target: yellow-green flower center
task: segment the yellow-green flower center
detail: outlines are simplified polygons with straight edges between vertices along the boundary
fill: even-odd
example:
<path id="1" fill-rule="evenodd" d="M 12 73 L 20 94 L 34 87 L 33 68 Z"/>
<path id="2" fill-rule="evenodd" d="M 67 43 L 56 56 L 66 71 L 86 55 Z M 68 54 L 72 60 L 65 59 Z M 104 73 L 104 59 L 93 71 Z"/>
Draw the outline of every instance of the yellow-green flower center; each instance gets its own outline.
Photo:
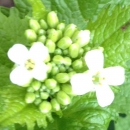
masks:
<path id="1" fill-rule="evenodd" d="M 92 80 L 95 85 L 99 85 L 102 86 L 102 81 L 106 79 L 100 74 L 102 73 L 98 72 L 92 77 Z"/>
<path id="2" fill-rule="evenodd" d="M 26 66 L 27 70 L 32 70 L 34 68 L 35 64 L 35 63 L 32 59 L 28 59 L 25 63 L 25 68 Z"/>

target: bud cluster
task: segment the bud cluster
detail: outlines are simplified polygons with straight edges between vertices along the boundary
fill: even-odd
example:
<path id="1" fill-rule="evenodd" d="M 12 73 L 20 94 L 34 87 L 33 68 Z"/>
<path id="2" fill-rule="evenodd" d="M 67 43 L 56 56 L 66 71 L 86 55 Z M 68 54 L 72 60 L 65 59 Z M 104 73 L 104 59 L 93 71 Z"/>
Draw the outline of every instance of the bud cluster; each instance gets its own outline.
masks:
<path id="1" fill-rule="evenodd" d="M 46 20 L 42 19 L 39 20 L 39 21 L 32 19 L 29 20 L 29 24 L 30 28 L 25 31 L 26 38 L 27 38 L 32 46 L 34 42 L 42 42 L 48 49 L 50 56 L 44 61 L 48 67 L 48 75 L 47 77 L 43 82 L 34 80 L 29 86 L 27 89 L 27 92 L 25 98 L 26 103 L 33 103 L 38 106 L 40 111 L 43 113 L 56 112 L 61 111 L 61 108 L 71 103 L 71 99 L 74 95 L 72 91 L 70 83 L 69 83 L 71 76 L 78 72 L 81 72 L 84 67 L 84 62 L 82 58 L 86 52 L 87 51 L 91 49 L 87 45 L 90 39 L 90 34 L 89 30 L 79 30 L 75 24 L 71 24 L 67 25 L 63 22 L 59 22 L 57 15 L 54 11 L 52 11 L 48 13 Z"/>

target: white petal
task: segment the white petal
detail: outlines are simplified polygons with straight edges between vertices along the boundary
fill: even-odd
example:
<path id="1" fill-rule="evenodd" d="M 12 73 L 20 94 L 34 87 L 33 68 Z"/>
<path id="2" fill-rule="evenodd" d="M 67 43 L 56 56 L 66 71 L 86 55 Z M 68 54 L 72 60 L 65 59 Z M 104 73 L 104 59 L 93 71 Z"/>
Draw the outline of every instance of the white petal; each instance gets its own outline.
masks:
<path id="1" fill-rule="evenodd" d="M 88 30 L 82 30 L 78 33 L 80 34 L 78 35 L 81 40 L 80 42 L 80 46 L 83 47 L 84 46 L 89 42 L 90 38 L 90 31 Z"/>
<path id="2" fill-rule="evenodd" d="M 30 56 L 30 58 L 31 58 L 36 61 L 38 60 L 42 61 L 46 59 L 48 56 L 49 55 L 47 47 L 42 44 L 44 43 L 39 42 L 35 42 L 32 47 L 31 47 L 29 52 Z"/>
<path id="3" fill-rule="evenodd" d="M 109 85 L 113 85 L 114 86 L 123 84 L 123 83 L 125 80 L 125 71 L 123 67 L 117 66 L 115 67 L 109 67 L 104 69 L 103 72 L 107 82 Z"/>
<path id="4" fill-rule="evenodd" d="M 47 65 L 42 62 L 37 62 L 32 72 L 33 73 L 33 77 L 38 80 L 43 81 L 47 76 L 47 72 L 48 68 Z"/>
<path id="5" fill-rule="evenodd" d="M 98 86 L 98 84 L 95 88 L 96 90 L 96 94 L 98 102 L 98 104 L 102 107 L 104 107 L 110 105 L 114 99 L 114 94 L 110 87 L 108 85 Z"/>
<path id="6" fill-rule="evenodd" d="M 10 74 L 10 78 L 11 82 L 20 86 L 23 86 L 27 84 L 31 81 L 32 78 L 31 73 L 28 72 L 24 67 L 20 66 L 16 67 Z"/>
<path id="7" fill-rule="evenodd" d="M 93 50 L 88 52 L 87 52 L 85 56 L 85 60 L 87 65 L 89 69 L 97 71 L 95 70 L 99 70 L 103 68 L 104 61 L 104 57 L 102 51 L 100 50 Z"/>
<path id="8" fill-rule="evenodd" d="M 24 45 L 20 44 L 16 44 L 12 46 L 9 50 L 7 54 L 10 60 L 11 60 L 17 64 L 21 64 L 25 62 L 23 61 L 25 61 L 28 54 L 28 50 Z"/>
<path id="9" fill-rule="evenodd" d="M 82 95 L 88 92 L 93 91 L 94 91 L 92 80 L 92 77 L 90 73 L 78 73 L 80 74 L 76 74 L 72 76 L 70 82 L 72 86 L 72 90 L 74 94 L 78 95 Z"/>

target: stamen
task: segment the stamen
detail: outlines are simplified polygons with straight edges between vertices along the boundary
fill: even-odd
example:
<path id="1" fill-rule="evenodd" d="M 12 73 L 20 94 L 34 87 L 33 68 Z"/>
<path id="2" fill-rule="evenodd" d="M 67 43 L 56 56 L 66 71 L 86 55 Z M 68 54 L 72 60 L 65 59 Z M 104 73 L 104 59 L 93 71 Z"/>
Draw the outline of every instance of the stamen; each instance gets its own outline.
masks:
<path id="1" fill-rule="evenodd" d="M 35 64 L 33 60 L 32 59 L 28 59 L 25 63 L 25 68 L 26 66 L 27 70 L 32 70 L 34 68 Z"/>

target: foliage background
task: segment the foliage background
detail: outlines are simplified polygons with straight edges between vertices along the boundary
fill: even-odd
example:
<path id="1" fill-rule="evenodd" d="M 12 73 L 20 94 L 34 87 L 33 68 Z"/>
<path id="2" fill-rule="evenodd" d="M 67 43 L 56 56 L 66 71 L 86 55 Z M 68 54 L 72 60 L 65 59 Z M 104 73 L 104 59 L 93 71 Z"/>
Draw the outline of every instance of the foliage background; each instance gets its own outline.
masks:
<path id="1" fill-rule="evenodd" d="M 94 94 L 88 94 L 81 97 L 76 97 L 71 105 L 65 110 L 62 118 L 60 118 L 55 115 L 53 115 L 55 122 L 49 124 L 46 130 L 70 130 L 73 128 L 75 130 L 94 130 L 106 130 L 111 120 L 115 120 L 115 130 L 129 130 L 130 125 L 130 97 L 130 90 L 129 86 L 130 82 L 130 72 L 129 74 L 130 64 L 129 62 L 130 58 L 130 51 L 129 47 L 130 41 L 130 30 L 129 26 L 130 16 L 130 4 L 129 0 L 118 0 L 116 1 L 110 0 L 60 0 L 62 1 L 55 0 L 42 0 L 47 10 L 53 10 L 57 11 L 60 20 L 69 23 L 74 23 L 81 29 L 88 29 L 92 32 L 90 46 L 93 47 L 101 45 L 105 48 L 104 54 L 107 59 L 105 62 L 105 66 L 118 65 L 122 65 L 126 70 L 126 81 L 124 85 L 120 86 L 120 90 L 118 87 L 112 88 L 115 93 L 116 97 L 113 103 L 110 107 L 104 108 L 100 108 L 98 105 Z M 0 130 L 26 130 L 25 121 L 27 125 L 27 128 L 31 130 L 34 126 L 34 121 L 37 121 L 37 125 L 34 129 L 39 130 L 41 129 L 39 127 L 46 125 L 46 123 L 42 124 L 43 121 L 46 122 L 44 116 L 39 113 L 33 105 L 29 106 L 24 103 L 23 99 L 25 90 L 22 88 L 18 88 L 10 83 L 8 77 L 12 63 L 8 59 L 6 53 L 11 46 L 15 43 L 19 42 L 28 45 L 28 43 L 23 34 L 28 27 L 28 19 L 24 17 L 27 15 L 31 16 L 32 9 L 33 11 L 33 15 L 36 18 L 43 16 L 39 13 L 38 15 L 35 14 L 35 10 L 42 11 L 37 9 L 37 4 L 33 4 L 33 0 L 25 0 L 21 1 L 17 0 L 14 0 L 15 8 L 8 9 L 8 8 L 1 7 L 0 18 L 0 60 L 1 58 L 0 69 L 1 72 L 0 77 L 0 117 L 1 115 L 0 124 Z M 118 116 L 119 113 L 123 113 L 123 115 Z M 51 121 L 51 117 L 47 119 Z M 26 119 L 30 119 L 28 123 Z M 66 127 L 63 129 L 63 125 Z M 114 128 L 108 128 L 111 130 Z M 15 125 L 12 123 L 16 123 Z"/>

